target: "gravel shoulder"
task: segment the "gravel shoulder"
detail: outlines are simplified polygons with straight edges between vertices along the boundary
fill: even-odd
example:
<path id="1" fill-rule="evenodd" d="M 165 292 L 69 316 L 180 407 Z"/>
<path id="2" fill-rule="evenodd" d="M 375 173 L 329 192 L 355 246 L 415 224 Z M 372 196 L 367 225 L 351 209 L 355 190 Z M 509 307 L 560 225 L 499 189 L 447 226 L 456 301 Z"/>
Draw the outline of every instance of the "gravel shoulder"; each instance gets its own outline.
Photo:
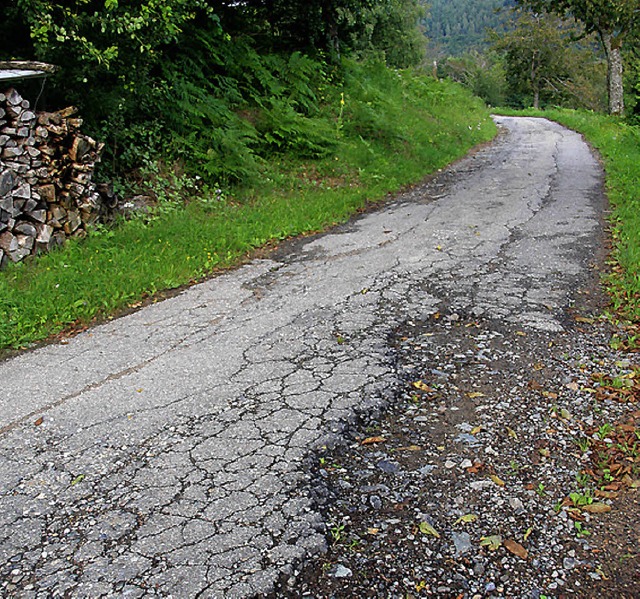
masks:
<path id="1" fill-rule="evenodd" d="M 318 499 L 328 523 L 328 552 L 279 589 L 282 596 L 345 597 L 638 597 L 640 592 L 640 507 L 638 500 L 640 410 L 636 394 L 605 393 L 596 381 L 603 372 L 621 381 L 637 372 L 633 356 L 609 348 L 612 331 L 604 323 L 576 323 L 563 334 L 536 333 L 452 313 L 438 313 L 425 322 L 407 324 L 394 334 L 398 363 L 405 381 L 402 393 L 383 415 L 352 430 L 348 444 L 323 452 L 316 467 Z M 620 425 L 631 428 L 629 449 L 621 461 L 612 447 L 622 441 L 614 435 Z M 630 468 L 612 474 L 616 461 Z"/>

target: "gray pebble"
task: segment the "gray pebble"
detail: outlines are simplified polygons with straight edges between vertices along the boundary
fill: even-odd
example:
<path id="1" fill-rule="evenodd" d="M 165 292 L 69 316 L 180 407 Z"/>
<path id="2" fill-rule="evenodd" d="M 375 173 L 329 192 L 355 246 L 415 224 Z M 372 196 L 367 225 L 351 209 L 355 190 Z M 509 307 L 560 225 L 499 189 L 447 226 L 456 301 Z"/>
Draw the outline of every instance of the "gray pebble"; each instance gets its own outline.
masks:
<path id="1" fill-rule="evenodd" d="M 347 578 L 352 576 L 353 574 L 352 570 L 346 567 L 341 564 L 337 564 L 333 570 L 331 574 L 334 578 Z"/>

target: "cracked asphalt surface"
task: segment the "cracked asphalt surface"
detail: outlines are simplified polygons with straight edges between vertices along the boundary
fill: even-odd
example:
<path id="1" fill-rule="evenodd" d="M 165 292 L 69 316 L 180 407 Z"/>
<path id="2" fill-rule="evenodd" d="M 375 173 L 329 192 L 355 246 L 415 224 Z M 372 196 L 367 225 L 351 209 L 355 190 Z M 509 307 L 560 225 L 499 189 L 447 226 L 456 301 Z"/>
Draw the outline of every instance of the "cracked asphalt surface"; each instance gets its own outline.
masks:
<path id="1" fill-rule="evenodd" d="M 186 290 L 179 295 L 55 345 L 40 348 L 0 363 L 0 592 L 7 597 L 101 596 L 246 597 L 270 593 L 301 561 L 325 549 L 325 524 L 312 499 L 313 476 L 308 465 L 315 449 L 341 442 L 343 430 L 361 414 L 375 412 L 400 393 L 402 386 L 389 337 L 409 319 L 427 319 L 444 305 L 468 315 L 544 333 L 562 332 L 576 291 L 593 279 L 593 267 L 602 246 L 603 177 L 597 161 L 579 135 L 542 119 L 495 117 L 505 130 L 497 140 L 427 183 L 402 194 L 391 203 L 325 235 L 297 241 L 284 250 Z"/>

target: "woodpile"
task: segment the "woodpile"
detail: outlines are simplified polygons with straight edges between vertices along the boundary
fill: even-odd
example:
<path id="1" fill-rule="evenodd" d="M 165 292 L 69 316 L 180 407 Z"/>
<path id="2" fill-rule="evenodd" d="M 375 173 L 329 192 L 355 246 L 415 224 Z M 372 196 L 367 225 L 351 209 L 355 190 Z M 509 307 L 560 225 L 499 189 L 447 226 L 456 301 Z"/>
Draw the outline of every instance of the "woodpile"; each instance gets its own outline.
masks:
<path id="1" fill-rule="evenodd" d="M 18 262 L 27 256 L 62 244 L 69 237 L 85 236 L 85 227 L 97 221 L 109 208 L 91 180 L 103 146 L 79 131 L 82 120 L 74 117 L 76 109 L 72 107 L 55 112 L 33 112 L 28 101 L 22 98 L 14 88 L 0 94 L 0 268 L 9 261 Z"/>

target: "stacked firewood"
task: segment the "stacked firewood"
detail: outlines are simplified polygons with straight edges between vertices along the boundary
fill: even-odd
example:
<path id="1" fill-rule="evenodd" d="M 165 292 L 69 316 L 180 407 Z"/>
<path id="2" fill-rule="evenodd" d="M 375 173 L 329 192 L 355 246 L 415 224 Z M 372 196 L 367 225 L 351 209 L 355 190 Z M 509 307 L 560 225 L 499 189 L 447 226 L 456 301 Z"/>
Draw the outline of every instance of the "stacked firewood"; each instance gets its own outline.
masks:
<path id="1" fill-rule="evenodd" d="M 78 131 L 83 121 L 73 117 L 77 110 L 71 107 L 55 112 L 32 112 L 28 101 L 23 99 L 14 88 L 0 94 L 0 268 L 9 260 L 17 262 L 29 255 L 62 244 L 67 237 L 85 235 L 85 226 L 96 222 L 107 209 L 92 180 L 95 163 L 99 161 L 102 145 Z"/>

